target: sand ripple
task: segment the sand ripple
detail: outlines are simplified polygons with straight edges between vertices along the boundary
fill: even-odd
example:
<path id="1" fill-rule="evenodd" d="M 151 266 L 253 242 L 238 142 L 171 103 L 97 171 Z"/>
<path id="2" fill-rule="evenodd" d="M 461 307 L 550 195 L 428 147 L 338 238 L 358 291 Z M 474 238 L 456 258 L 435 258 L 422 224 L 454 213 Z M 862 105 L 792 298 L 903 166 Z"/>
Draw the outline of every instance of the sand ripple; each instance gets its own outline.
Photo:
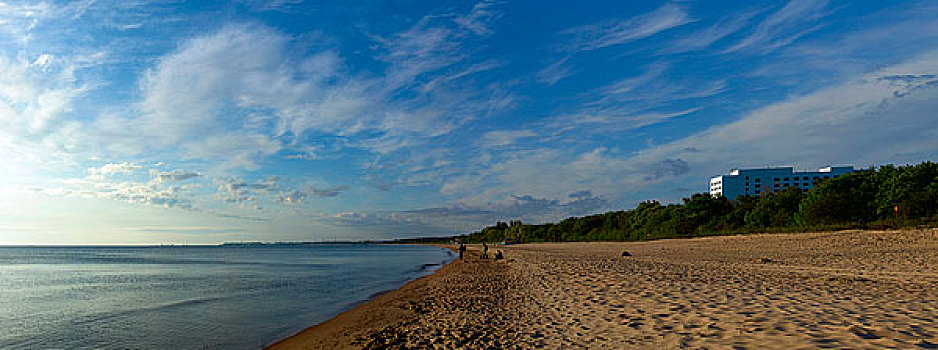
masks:
<path id="1" fill-rule="evenodd" d="M 385 323 L 345 322 L 345 334 L 329 347 L 374 348 L 624 348 L 790 349 L 795 348 L 938 348 L 938 231 L 932 230 L 880 232 L 852 232 L 743 236 L 633 243 L 577 243 L 520 245 L 504 249 L 509 262 L 469 260 L 448 265 L 437 273 L 369 305 L 372 315 L 389 306 L 403 310 L 397 317 L 384 318 Z M 325 333 L 294 343 L 315 348 L 313 339 L 323 339 Z M 633 256 L 620 256 L 628 250 Z"/>

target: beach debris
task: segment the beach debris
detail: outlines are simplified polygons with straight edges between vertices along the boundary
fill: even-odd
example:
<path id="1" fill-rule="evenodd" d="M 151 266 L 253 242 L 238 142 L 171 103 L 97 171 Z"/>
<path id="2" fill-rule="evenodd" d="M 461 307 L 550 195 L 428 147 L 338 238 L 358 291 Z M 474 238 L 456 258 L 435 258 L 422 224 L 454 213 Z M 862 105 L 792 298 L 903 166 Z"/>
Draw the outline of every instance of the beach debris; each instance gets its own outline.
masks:
<path id="1" fill-rule="evenodd" d="M 627 251 L 623 251 L 621 254 L 621 256 L 625 257 L 632 256 L 632 254 L 631 253 Z"/>
<path id="2" fill-rule="evenodd" d="M 760 259 L 760 263 L 765 264 L 776 263 L 777 261 L 768 258 L 764 258 L 764 257 Z"/>

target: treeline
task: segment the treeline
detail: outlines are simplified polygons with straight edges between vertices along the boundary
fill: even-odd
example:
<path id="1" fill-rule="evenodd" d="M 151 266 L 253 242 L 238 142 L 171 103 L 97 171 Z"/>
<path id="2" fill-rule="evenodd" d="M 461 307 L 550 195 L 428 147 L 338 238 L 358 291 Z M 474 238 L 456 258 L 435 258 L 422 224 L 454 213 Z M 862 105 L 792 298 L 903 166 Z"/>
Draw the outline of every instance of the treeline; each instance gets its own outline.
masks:
<path id="1" fill-rule="evenodd" d="M 757 232 L 823 230 L 854 228 L 883 228 L 938 224 L 938 163 L 926 162 L 921 164 L 897 167 L 890 165 L 864 170 L 822 181 L 806 192 L 793 187 L 761 197 L 741 196 L 735 201 L 702 193 L 683 199 L 683 204 L 662 204 L 656 201 L 645 201 L 634 209 L 580 217 L 571 217 L 556 223 L 535 225 L 514 221 L 508 223 L 500 222 L 474 233 L 454 238 L 475 242 L 496 242 L 511 238 L 524 242 L 603 241 L 632 241 Z"/>

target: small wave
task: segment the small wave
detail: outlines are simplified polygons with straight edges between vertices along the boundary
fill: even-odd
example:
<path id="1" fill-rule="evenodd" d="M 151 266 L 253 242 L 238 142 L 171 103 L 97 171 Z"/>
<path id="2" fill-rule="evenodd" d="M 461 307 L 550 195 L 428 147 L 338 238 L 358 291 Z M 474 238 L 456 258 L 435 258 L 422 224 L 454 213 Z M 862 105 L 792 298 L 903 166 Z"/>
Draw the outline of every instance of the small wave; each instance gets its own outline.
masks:
<path id="1" fill-rule="evenodd" d="M 103 313 L 86 317 L 75 321 L 76 324 L 89 324 L 130 315 L 141 312 L 158 311 L 189 306 L 227 299 L 227 297 L 215 297 L 211 298 L 200 298 L 177 301 L 161 304 L 141 307 L 133 309 L 110 312 Z"/>

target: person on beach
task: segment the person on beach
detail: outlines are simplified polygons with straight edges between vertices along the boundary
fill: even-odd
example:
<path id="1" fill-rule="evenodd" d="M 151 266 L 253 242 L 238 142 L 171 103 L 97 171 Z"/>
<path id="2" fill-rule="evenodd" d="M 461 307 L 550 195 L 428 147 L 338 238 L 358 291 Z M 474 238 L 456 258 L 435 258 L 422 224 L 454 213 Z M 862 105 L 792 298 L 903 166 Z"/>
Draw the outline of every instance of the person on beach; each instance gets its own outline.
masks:
<path id="1" fill-rule="evenodd" d="M 501 251 L 499 250 L 497 250 L 494 256 L 494 260 L 497 261 L 503 259 L 503 255 Z"/>
<path id="2" fill-rule="evenodd" d="M 466 247 L 464 243 L 462 242 L 460 242 L 458 247 L 459 257 L 460 260 L 463 260 L 463 257 L 466 250 Z"/>
<path id="3" fill-rule="evenodd" d="M 484 241 L 482 244 L 483 249 L 482 250 L 481 259 L 488 259 L 487 250 L 488 252 L 488 247 L 486 243 Z"/>

